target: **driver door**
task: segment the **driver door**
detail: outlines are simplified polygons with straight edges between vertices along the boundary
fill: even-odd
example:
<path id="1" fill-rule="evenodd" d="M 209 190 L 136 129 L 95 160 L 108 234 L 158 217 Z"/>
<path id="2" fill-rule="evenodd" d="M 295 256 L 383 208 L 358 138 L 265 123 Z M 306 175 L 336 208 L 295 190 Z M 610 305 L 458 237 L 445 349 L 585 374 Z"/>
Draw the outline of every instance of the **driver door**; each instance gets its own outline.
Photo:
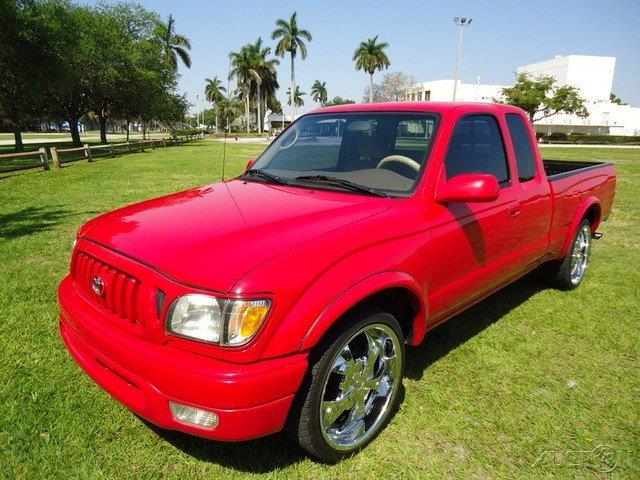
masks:
<path id="1" fill-rule="evenodd" d="M 515 268 L 510 261 L 520 246 L 520 239 L 522 216 L 517 214 L 520 203 L 520 189 L 511 180 L 512 174 L 503 139 L 503 120 L 489 114 L 467 115 L 458 120 L 440 173 L 448 178 L 465 173 L 486 173 L 496 176 L 500 187 L 498 199 L 487 202 L 454 202 L 446 204 L 433 203 L 430 214 L 432 236 L 428 277 L 431 316 L 434 321 L 453 315 L 467 305 L 508 281 Z"/>

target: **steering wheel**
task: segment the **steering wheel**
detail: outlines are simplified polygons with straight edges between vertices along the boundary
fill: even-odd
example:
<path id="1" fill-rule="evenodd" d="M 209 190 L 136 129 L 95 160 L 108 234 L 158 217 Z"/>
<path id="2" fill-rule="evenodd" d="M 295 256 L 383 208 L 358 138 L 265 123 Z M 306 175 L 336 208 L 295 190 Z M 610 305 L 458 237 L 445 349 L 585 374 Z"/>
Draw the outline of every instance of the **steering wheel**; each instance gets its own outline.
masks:
<path id="1" fill-rule="evenodd" d="M 299 129 L 295 125 L 292 132 L 289 132 L 285 133 L 285 135 L 293 137 L 290 141 L 289 143 L 285 144 L 289 139 L 287 138 L 282 139 L 285 140 L 279 145 L 280 150 L 285 150 L 293 146 L 297 141 L 299 137 L 300 133 Z"/>
<path id="2" fill-rule="evenodd" d="M 385 164 L 395 162 L 405 165 L 413 169 L 417 172 L 420 170 L 420 164 L 414 160 L 408 157 L 401 155 L 390 155 L 382 159 L 378 164 L 376 168 L 382 168 Z"/>

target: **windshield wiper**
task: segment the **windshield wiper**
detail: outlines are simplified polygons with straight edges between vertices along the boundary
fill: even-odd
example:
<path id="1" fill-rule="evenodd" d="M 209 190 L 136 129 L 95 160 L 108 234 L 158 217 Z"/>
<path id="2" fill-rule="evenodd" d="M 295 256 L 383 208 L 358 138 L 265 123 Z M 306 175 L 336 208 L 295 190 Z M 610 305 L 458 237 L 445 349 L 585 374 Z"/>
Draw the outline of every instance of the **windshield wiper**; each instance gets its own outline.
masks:
<path id="1" fill-rule="evenodd" d="M 352 191 L 383 197 L 389 196 L 371 187 L 365 186 L 335 177 L 323 175 L 311 175 L 307 176 L 301 176 L 295 177 L 295 181 L 302 181 L 314 183 L 322 183 L 337 186 Z"/>
<path id="2" fill-rule="evenodd" d="M 286 185 L 289 183 L 279 176 L 268 173 L 264 170 L 258 169 L 249 169 L 242 174 L 239 178 L 246 177 L 250 177 L 252 176 L 261 178 L 278 184 Z"/>

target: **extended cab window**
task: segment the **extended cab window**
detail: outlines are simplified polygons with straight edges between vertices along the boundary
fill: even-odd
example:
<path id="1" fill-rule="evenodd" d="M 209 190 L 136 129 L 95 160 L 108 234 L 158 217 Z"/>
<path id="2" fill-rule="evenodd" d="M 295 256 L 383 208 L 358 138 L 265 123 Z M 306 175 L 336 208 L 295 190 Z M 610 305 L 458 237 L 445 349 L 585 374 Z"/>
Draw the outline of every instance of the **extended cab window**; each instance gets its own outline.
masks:
<path id="1" fill-rule="evenodd" d="M 534 178 L 536 171 L 535 160 L 532 143 L 526 126 L 522 117 L 516 114 L 507 114 L 506 117 L 508 127 L 515 151 L 519 180 L 524 181 Z"/>
<path id="2" fill-rule="evenodd" d="M 509 180 L 508 166 L 502 136 L 496 119 L 490 115 L 471 115 L 461 119 L 456 126 L 445 161 L 447 179 L 463 173 L 486 173 L 495 176 L 500 184 L 506 184 Z"/>
<path id="3" fill-rule="evenodd" d="M 366 187 L 385 194 L 410 192 L 419 178 L 425 164 L 435 131 L 437 115 L 427 113 L 361 112 L 357 113 L 313 114 L 301 117 L 268 147 L 253 167 L 294 185 L 305 186 L 321 186 L 325 188 L 341 188 L 336 180 Z M 254 176 L 255 181 L 269 181 L 262 178 Z"/>

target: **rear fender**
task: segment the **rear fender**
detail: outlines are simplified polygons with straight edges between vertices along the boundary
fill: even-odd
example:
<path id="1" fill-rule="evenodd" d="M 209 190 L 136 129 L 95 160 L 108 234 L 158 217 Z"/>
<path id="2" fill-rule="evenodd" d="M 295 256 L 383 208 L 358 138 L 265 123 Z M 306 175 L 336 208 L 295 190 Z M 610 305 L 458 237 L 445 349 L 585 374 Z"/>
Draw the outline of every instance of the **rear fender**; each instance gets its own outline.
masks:
<path id="1" fill-rule="evenodd" d="M 600 205 L 599 200 L 595 197 L 588 197 L 580 206 L 575 213 L 561 250 L 560 257 L 563 258 L 567 255 L 571 246 L 575 234 L 580 224 L 585 217 L 587 212 L 592 206 L 597 205 L 598 211 L 600 211 Z M 596 221 L 591 226 L 592 233 L 595 233 L 601 221 L 600 214 L 598 214 Z"/>

